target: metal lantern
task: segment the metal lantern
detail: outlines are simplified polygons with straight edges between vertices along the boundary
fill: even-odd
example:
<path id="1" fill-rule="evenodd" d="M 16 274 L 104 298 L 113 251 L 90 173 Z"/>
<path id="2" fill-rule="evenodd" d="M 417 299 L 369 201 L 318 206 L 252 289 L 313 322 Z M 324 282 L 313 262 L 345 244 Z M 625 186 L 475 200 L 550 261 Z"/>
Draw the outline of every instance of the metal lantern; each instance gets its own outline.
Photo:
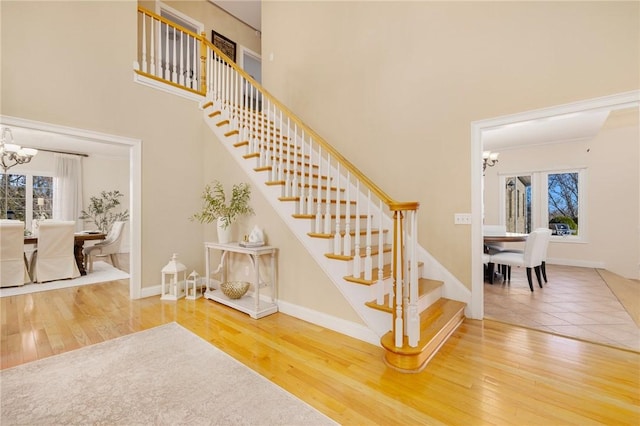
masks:
<path id="1" fill-rule="evenodd" d="M 199 282 L 199 275 L 195 270 L 186 278 L 186 286 L 185 291 L 186 295 L 186 299 L 195 300 L 203 296 L 202 287 Z"/>
<path id="2" fill-rule="evenodd" d="M 176 259 L 178 254 L 174 253 L 170 261 L 162 270 L 162 293 L 161 300 L 170 300 L 175 301 L 185 296 L 186 274 L 186 267 Z"/>

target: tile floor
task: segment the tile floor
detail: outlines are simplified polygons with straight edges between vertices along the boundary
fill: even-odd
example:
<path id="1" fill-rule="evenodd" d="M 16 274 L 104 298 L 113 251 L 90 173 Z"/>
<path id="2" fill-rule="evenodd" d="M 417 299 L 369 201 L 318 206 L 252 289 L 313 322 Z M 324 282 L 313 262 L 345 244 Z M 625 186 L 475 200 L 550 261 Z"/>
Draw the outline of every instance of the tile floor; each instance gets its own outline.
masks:
<path id="1" fill-rule="evenodd" d="M 543 289 L 539 287 L 533 273 L 534 293 L 529 290 L 525 270 L 521 268 L 513 268 L 510 283 L 484 283 L 485 317 L 509 323 L 528 327 L 575 338 L 640 351 L 640 329 L 614 295 L 595 269 L 556 265 L 547 265 L 548 284 L 543 282 Z"/>

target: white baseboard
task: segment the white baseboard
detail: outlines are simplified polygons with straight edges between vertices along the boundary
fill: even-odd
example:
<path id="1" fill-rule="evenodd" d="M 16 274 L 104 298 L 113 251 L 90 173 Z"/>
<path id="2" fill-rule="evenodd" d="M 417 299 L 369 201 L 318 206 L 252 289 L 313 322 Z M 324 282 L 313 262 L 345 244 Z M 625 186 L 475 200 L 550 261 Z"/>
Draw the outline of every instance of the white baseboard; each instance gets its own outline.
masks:
<path id="1" fill-rule="evenodd" d="M 377 336 L 374 332 L 364 325 L 345 320 L 335 317 L 304 307 L 279 300 L 277 302 L 279 312 L 312 323 L 365 342 L 380 346 L 380 340 L 381 336 Z M 155 285 L 157 286 L 143 287 L 141 291 L 141 298 L 160 296 L 162 289 L 161 285 Z"/>
<path id="2" fill-rule="evenodd" d="M 575 259 L 548 258 L 546 263 L 555 265 L 572 266 L 578 267 L 593 268 L 606 269 L 606 266 L 605 262 L 598 261 L 594 261 Z"/>
<path id="3" fill-rule="evenodd" d="M 281 312 L 294 317 L 323 327 L 354 338 L 380 347 L 380 340 L 381 336 L 377 336 L 373 331 L 364 325 L 345 320 L 335 317 L 297 305 L 282 301 L 277 301 L 279 312 Z"/>

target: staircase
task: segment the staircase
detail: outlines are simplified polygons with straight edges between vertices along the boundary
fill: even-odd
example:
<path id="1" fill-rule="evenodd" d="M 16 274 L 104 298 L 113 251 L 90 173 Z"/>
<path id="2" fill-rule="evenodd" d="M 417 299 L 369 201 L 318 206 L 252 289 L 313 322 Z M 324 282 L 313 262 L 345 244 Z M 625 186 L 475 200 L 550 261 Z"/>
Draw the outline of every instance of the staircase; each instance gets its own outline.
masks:
<path id="1" fill-rule="evenodd" d="M 200 96 L 204 119 L 212 131 L 272 206 L 381 343 L 385 351 L 385 363 L 403 372 L 420 372 L 463 320 L 465 303 L 443 295 L 459 295 L 445 281 L 426 278 L 446 275 L 446 271 L 435 274 L 436 263 L 417 242 L 418 203 L 396 201 L 379 188 L 338 152 L 212 45 L 204 35 L 197 36 L 139 6 L 140 39 L 138 57 L 134 67 L 137 76 L 176 87 Z M 157 47 L 172 41 L 154 40 L 160 27 L 167 25 L 175 32 L 171 49 Z M 199 52 L 200 61 L 196 62 L 191 52 Z M 173 53 L 173 59 L 168 61 L 168 51 Z M 184 53 L 180 48 L 184 45 L 189 46 Z M 162 50 L 167 52 L 163 61 Z"/>
<path id="2" fill-rule="evenodd" d="M 206 122 L 218 138 L 240 164 L 249 165 L 248 174 L 255 178 L 254 183 L 277 189 L 277 202 L 286 207 L 279 210 L 304 225 L 292 228 L 301 240 L 309 240 L 312 247 L 326 247 L 319 252 L 314 250 L 316 260 L 320 263 L 335 263 L 339 267 L 324 267 L 325 270 L 344 270 L 343 274 L 332 278 L 342 286 L 353 286 L 361 290 L 353 292 L 356 303 L 362 303 L 362 294 L 370 295 L 363 304 L 365 308 L 371 310 L 368 323 L 377 324 L 375 331 L 381 335 L 381 344 L 386 350 L 385 360 L 389 366 L 405 372 L 420 372 L 441 346 L 463 321 L 465 303 L 442 297 L 442 281 L 422 278 L 423 263 L 417 263 L 420 270 L 418 281 L 418 307 L 420 326 L 418 346 L 412 347 L 404 336 L 402 345 L 397 348 L 391 327 L 393 312 L 390 293 L 386 292 L 380 303 L 373 295 L 377 292 L 370 289 L 375 285 L 391 286 L 392 272 L 391 258 L 392 246 L 388 244 L 389 228 L 371 228 L 369 237 L 383 239 L 382 249 L 373 246 L 369 254 L 372 258 L 372 264 L 378 264 L 377 258 L 383 259 L 382 268 L 372 267 L 366 274 L 352 263 L 367 257 L 366 249 L 361 248 L 358 256 L 355 251 L 357 247 L 366 247 L 367 231 L 366 221 L 372 219 L 366 214 L 339 215 L 341 221 L 349 220 L 348 232 L 354 247 L 348 254 L 337 254 L 333 251 L 337 205 L 344 211 L 347 201 L 336 194 L 346 194 L 344 186 L 338 186 L 334 178 L 319 170 L 326 168 L 316 163 L 308 164 L 306 176 L 322 184 L 297 184 L 299 190 L 290 193 L 305 193 L 302 189 L 310 189 L 316 194 L 309 205 L 318 206 L 318 193 L 329 191 L 334 195 L 329 197 L 331 205 L 327 214 L 322 214 L 319 223 L 318 216 L 311 211 L 304 213 L 296 212 L 296 205 L 310 202 L 299 195 L 286 195 L 287 179 L 278 179 L 276 153 L 286 155 L 295 151 L 296 147 L 288 143 L 288 138 L 284 136 L 284 146 L 279 142 L 280 132 L 277 125 L 259 112 L 249 109 L 242 111 L 237 107 L 232 107 L 237 121 L 236 126 L 222 109 L 210 100 L 202 105 Z M 301 153 L 295 153 L 283 166 L 282 175 L 298 174 L 301 178 L 301 172 L 287 166 L 306 162 Z M 327 217 L 332 225 L 329 230 L 321 227 Z M 264 151 L 272 165 L 263 164 L 260 160 L 265 160 Z M 327 212 L 321 198 L 319 211 Z M 339 237 L 343 239 L 348 231 L 342 230 Z M 251 143 L 252 137 L 258 143 Z"/>

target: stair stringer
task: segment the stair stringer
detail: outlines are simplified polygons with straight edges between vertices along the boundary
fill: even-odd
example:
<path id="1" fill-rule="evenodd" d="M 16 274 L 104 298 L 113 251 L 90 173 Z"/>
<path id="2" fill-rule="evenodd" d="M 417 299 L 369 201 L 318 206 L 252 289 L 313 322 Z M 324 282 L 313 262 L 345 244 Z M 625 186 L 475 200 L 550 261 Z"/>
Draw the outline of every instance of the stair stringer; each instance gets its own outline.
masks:
<path id="1" fill-rule="evenodd" d="M 266 185 L 268 178 L 268 173 L 259 173 L 254 170 L 255 163 L 243 157 L 244 151 L 233 146 L 233 142 L 238 142 L 239 135 L 229 136 L 227 127 L 216 125 L 224 117 L 225 113 L 212 120 L 204 109 L 204 120 L 220 142 L 227 150 L 290 229 L 312 257 L 330 279 L 374 335 L 363 340 L 379 344 L 379 339 L 386 333 L 391 330 L 391 315 L 385 312 L 368 308 L 365 303 L 375 299 L 375 285 L 389 285 L 389 280 L 372 286 L 364 286 L 347 282 L 343 277 L 351 274 L 351 262 L 333 260 L 326 257 L 327 249 L 326 241 L 318 240 L 308 236 L 310 224 L 306 221 L 293 218 L 295 203 L 288 203 L 282 202 L 278 199 L 281 195 L 281 187 Z M 422 247 L 418 246 L 420 261 L 424 263 L 423 270 L 429 270 L 429 278 L 440 280 L 444 282 L 442 296 L 469 303 L 471 293 L 447 270 L 440 264 Z M 393 221 L 384 214 L 383 219 L 385 225 Z M 431 299 L 425 306 L 421 306 L 421 310 L 431 304 Z M 377 210 L 377 206 L 373 206 L 371 210 Z"/>

